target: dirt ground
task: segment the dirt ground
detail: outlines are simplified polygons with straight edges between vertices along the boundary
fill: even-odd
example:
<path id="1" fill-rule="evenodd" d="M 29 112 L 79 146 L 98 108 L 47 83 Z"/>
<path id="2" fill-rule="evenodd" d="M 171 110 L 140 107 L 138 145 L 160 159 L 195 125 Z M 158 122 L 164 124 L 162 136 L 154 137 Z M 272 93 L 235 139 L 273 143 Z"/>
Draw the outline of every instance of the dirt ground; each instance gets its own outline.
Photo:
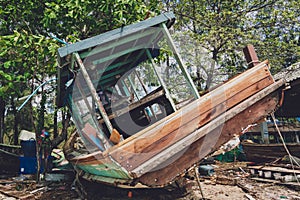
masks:
<path id="1" fill-rule="evenodd" d="M 19 180 L 15 178 L 0 179 L 0 200 L 29 199 L 34 199 L 77 200 L 86 199 L 97 200 L 106 200 L 110 199 L 115 200 L 135 199 L 144 200 L 189 200 L 194 199 L 229 200 L 278 200 L 283 199 L 300 200 L 300 185 L 296 183 L 293 187 L 289 187 L 277 184 L 252 180 L 245 163 L 219 163 L 214 165 L 214 172 L 212 176 L 198 176 L 200 178 L 198 182 L 193 169 L 189 172 L 177 182 L 177 186 L 170 187 L 163 189 L 122 189 L 81 181 L 82 187 L 78 187 L 78 184 L 74 185 L 74 182 L 70 180 L 62 182 L 45 181 L 37 184 L 32 180 Z"/>

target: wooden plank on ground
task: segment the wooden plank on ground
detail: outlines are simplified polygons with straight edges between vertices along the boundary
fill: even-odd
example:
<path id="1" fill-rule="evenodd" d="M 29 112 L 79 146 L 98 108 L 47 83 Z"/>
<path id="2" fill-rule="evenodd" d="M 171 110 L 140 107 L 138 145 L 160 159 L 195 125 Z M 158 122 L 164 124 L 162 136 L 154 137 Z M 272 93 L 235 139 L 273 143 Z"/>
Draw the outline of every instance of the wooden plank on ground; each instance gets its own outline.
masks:
<path id="1" fill-rule="evenodd" d="M 297 170 L 289 169 L 281 167 L 265 166 L 249 166 L 249 169 L 254 169 L 266 171 L 278 172 L 285 173 L 291 173 L 300 174 L 300 170 Z"/>
<path id="2" fill-rule="evenodd" d="M 1 193 L 7 196 L 17 198 L 15 199 L 28 200 L 34 200 L 35 198 L 33 194 L 28 193 L 25 191 L 16 191 L 15 188 L 9 185 L 3 186 L 5 185 L 0 185 L 0 193 Z"/>

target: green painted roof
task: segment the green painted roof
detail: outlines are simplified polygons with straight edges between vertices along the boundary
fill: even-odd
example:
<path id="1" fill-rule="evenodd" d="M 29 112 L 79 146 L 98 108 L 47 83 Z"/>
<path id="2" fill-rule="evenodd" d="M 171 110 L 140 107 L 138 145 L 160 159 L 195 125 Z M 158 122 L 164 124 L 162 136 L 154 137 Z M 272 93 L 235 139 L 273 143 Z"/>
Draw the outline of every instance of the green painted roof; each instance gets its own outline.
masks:
<path id="1" fill-rule="evenodd" d="M 171 12 L 167 13 L 165 13 L 153 18 L 148 19 L 134 24 L 129 25 L 113 30 L 104 33 L 87 39 L 81 41 L 76 43 L 67 45 L 58 49 L 58 53 L 61 58 L 66 56 L 71 53 L 89 49 L 89 48 L 105 44 L 105 43 L 113 41 L 121 37 L 135 33 L 147 28 L 152 27 L 154 27 L 161 24 L 162 23 L 167 23 L 168 28 L 169 27 L 173 24 L 175 20 L 175 15 Z"/>

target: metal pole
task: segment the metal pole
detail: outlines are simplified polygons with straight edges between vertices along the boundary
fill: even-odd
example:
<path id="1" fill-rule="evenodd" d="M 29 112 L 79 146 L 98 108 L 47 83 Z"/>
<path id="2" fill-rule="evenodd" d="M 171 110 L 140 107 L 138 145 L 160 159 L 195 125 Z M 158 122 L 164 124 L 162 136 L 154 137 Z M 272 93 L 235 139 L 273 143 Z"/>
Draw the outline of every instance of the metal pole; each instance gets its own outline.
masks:
<path id="1" fill-rule="evenodd" d="M 50 82 L 54 81 L 55 79 L 56 81 L 56 78 L 52 78 L 54 79 L 51 79 L 47 81 L 44 82 L 35 89 L 31 95 L 27 97 L 27 98 L 23 103 L 17 110 L 18 111 L 20 111 L 29 100 L 38 90 L 39 88 L 49 83 Z"/>

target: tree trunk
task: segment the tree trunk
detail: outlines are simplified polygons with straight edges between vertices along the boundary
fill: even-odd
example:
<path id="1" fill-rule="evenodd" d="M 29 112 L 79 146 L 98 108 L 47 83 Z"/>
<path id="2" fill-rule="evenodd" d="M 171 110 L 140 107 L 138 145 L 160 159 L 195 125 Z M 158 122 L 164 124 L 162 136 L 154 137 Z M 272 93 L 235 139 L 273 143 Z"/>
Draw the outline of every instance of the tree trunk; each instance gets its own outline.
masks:
<path id="1" fill-rule="evenodd" d="M 52 142 L 52 148 L 56 148 L 60 143 L 67 139 L 67 135 L 68 133 L 67 131 L 69 124 L 71 116 L 68 112 L 67 113 L 63 113 L 62 124 L 63 125 L 62 130 L 59 136 L 55 137 Z"/>
<path id="2" fill-rule="evenodd" d="M 18 143 L 18 138 L 19 134 L 18 127 L 18 113 L 16 109 L 15 102 L 14 104 L 14 99 L 12 96 L 11 101 L 11 102 L 14 118 L 14 142 L 13 142 L 16 146 Z"/>
<path id="3" fill-rule="evenodd" d="M 31 117 L 32 126 L 37 137 L 39 135 L 37 131 L 37 127 L 35 121 L 36 121 L 36 117 L 34 116 L 33 111 L 32 103 L 30 103 L 29 106 L 30 110 L 29 108 L 30 119 Z M 31 89 L 31 95 L 34 91 L 34 81 L 35 71 L 34 74 L 32 78 Z"/>
<path id="4" fill-rule="evenodd" d="M 41 132 L 44 128 L 44 116 L 45 108 L 46 98 L 46 94 L 44 94 L 44 90 L 42 88 L 42 99 L 40 105 L 41 106 L 39 110 L 38 126 L 37 131 L 38 134 L 41 134 Z"/>
<path id="5" fill-rule="evenodd" d="M 53 126 L 53 130 L 54 128 L 53 132 L 53 136 L 54 138 L 58 137 L 58 118 L 57 120 L 58 114 L 58 109 L 56 105 L 54 105 L 54 110 L 55 108 L 54 114 L 53 118 L 54 117 L 53 121 L 54 119 Z M 55 92 L 55 96 L 57 96 L 57 89 Z M 58 78 L 57 76 L 56 74 L 56 78 Z"/>
<path id="6" fill-rule="evenodd" d="M 0 99 L 0 143 L 1 143 L 5 142 L 3 141 L 4 133 L 4 125 L 5 109 L 5 102 L 3 98 L 1 96 Z"/>
<path id="7" fill-rule="evenodd" d="M 213 82 L 214 71 L 217 65 L 217 54 L 219 53 L 218 49 L 215 49 L 211 52 L 213 53 L 211 66 L 210 70 L 208 70 L 206 85 L 205 91 L 206 90 L 208 90 L 211 86 Z"/>
<path id="8" fill-rule="evenodd" d="M 53 138 L 57 138 L 58 136 L 58 128 L 57 117 L 57 113 L 58 111 L 56 107 L 55 108 L 53 119 L 54 123 L 53 121 Z"/>

